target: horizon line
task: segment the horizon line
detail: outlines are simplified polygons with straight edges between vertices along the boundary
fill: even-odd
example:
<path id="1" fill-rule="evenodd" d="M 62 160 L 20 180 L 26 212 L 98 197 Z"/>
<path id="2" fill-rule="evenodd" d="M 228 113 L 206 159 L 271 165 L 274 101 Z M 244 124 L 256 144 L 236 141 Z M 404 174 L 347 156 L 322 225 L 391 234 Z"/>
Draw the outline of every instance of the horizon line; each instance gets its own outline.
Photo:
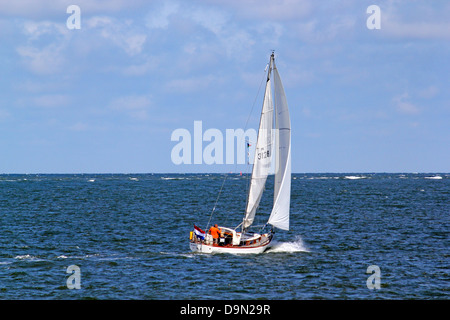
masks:
<path id="1" fill-rule="evenodd" d="M 156 174 L 251 174 L 251 172 L 244 172 L 239 171 L 235 172 L 228 171 L 230 172 L 42 172 L 20 173 L 0 173 L 0 175 L 115 175 L 133 175 Z M 358 174 L 423 174 L 450 174 L 450 172 L 438 171 L 424 171 L 420 172 L 416 171 L 359 171 L 323 171 L 319 172 L 293 172 L 290 174 Z M 273 173 L 268 175 L 274 175 Z"/>

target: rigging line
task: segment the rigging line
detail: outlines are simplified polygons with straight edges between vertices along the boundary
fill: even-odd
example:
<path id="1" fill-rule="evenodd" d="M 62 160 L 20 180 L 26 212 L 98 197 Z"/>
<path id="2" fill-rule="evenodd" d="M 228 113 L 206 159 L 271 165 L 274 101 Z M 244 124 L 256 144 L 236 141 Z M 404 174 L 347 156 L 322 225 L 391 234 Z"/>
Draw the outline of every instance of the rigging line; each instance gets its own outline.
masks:
<path id="1" fill-rule="evenodd" d="M 225 174 L 225 177 L 222 183 L 222 185 L 219 191 L 219 193 L 217 197 L 213 208 L 207 225 L 205 229 L 207 230 L 209 226 L 213 215 L 215 210 L 221 194 L 226 180 L 227 180 L 228 174 Z"/>

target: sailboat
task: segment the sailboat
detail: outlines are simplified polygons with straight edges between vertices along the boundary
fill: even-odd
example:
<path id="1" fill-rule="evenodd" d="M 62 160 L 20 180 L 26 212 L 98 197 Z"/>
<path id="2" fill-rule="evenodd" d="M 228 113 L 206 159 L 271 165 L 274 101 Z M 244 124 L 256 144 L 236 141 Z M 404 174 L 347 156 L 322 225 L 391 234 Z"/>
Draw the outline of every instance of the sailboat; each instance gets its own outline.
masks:
<path id="1" fill-rule="evenodd" d="M 274 236 L 274 227 L 284 230 L 289 230 L 290 197 L 291 189 L 291 130 L 288 106 L 283 86 L 275 62 L 274 52 L 272 52 L 268 67 L 266 84 L 255 151 L 252 171 L 245 212 L 243 220 L 236 228 L 219 226 L 220 236 L 215 238 L 194 224 L 194 229 L 190 234 L 190 249 L 195 252 L 208 253 L 235 253 L 240 254 L 249 253 L 256 254 L 264 252 L 269 246 Z M 250 228 L 254 221 L 256 212 L 260 203 L 268 176 L 271 168 L 275 168 L 273 203 L 272 210 L 265 226 L 259 232 L 252 232 Z"/>

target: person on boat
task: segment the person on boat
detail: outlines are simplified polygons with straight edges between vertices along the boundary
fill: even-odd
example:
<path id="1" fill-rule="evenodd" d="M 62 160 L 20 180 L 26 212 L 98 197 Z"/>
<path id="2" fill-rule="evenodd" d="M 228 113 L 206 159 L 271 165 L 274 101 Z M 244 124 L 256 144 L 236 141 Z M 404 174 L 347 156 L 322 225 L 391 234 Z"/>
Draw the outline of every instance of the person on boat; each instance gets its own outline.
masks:
<path id="1" fill-rule="evenodd" d="M 210 228 L 209 233 L 212 235 L 214 243 L 217 244 L 219 240 L 221 232 L 221 229 L 219 229 L 217 224 L 216 224 Z"/>

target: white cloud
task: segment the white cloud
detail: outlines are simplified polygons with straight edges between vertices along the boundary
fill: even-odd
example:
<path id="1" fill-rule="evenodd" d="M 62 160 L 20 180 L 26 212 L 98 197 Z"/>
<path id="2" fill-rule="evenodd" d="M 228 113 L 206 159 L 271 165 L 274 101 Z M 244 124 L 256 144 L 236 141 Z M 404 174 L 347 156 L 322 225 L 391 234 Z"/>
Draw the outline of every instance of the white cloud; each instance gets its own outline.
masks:
<path id="1" fill-rule="evenodd" d="M 113 18 L 106 16 L 95 16 L 86 20 L 86 26 L 89 28 L 107 27 L 110 25 L 114 23 Z"/>
<path id="2" fill-rule="evenodd" d="M 151 106 L 151 97 L 147 95 L 130 95 L 128 96 L 123 96 L 115 99 L 109 104 L 109 109 L 118 111 L 125 114 L 134 119 L 140 120 L 144 120 L 148 119 L 148 112 Z"/>
<path id="3" fill-rule="evenodd" d="M 140 64 L 135 64 L 127 66 L 123 68 L 122 67 L 122 72 L 124 75 L 131 76 L 139 76 L 144 75 L 155 69 L 157 65 L 158 61 L 158 59 L 154 57 L 151 57 L 146 59 L 146 61 Z"/>
<path id="4" fill-rule="evenodd" d="M 216 10 L 218 9 L 210 8 L 198 7 L 187 12 L 186 18 L 189 18 L 196 23 L 209 30 L 218 36 L 224 32 L 224 28 L 228 25 L 229 21 L 229 17 L 223 12 Z"/>
<path id="5" fill-rule="evenodd" d="M 128 55 L 133 56 L 141 53 L 147 37 L 146 35 L 133 26 L 133 21 L 127 20 L 123 22 L 114 18 L 103 16 L 95 16 L 86 20 L 86 27 L 93 31 L 98 31 L 98 35 L 108 40 L 125 51 Z"/>
<path id="6" fill-rule="evenodd" d="M 435 86 L 432 85 L 423 89 L 418 91 L 419 96 L 426 99 L 430 99 L 435 97 L 439 92 L 439 89 Z"/>
<path id="7" fill-rule="evenodd" d="M 141 7 L 148 2 L 145 0 L 99 0 L 94 1 L 90 0 L 38 0 L 16 0 L 12 1 L 2 0 L 0 3 L 0 11 L 3 15 L 7 15 L 24 18 L 43 19 L 41 18 L 47 19 L 50 17 L 68 17 L 66 10 L 69 5 L 75 4 L 79 6 L 82 14 L 93 14 L 115 12 L 119 12 L 133 8 Z"/>
<path id="8" fill-rule="evenodd" d="M 56 73 L 60 71 L 65 60 L 62 53 L 63 46 L 59 44 L 51 44 L 42 48 L 37 48 L 33 46 L 21 46 L 16 49 L 17 53 L 23 58 L 26 65 L 35 73 L 43 75 Z"/>
<path id="9" fill-rule="evenodd" d="M 33 72 L 41 75 L 58 73 L 61 69 L 65 61 L 64 52 L 66 45 L 66 39 L 70 36 L 67 29 L 63 23 L 56 23 L 49 21 L 33 21 L 29 20 L 19 24 L 25 36 L 28 44 L 16 47 L 16 51 L 22 58 L 26 66 Z M 40 40 L 44 37 L 43 41 Z"/>
<path id="10" fill-rule="evenodd" d="M 400 38 L 423 39 L 439 39 L 450 40 L 450 23 L 446 22 L 437 23 L 421 22 L 405 23 L 397 21 L 392 21 L 388 20 L 384 21 L 382 29 L 387 35 L 394 37 Z"/>
<path id="11" fill-rule="evenodd" d="M 433 7 L 426 2 L 397 1 L 395 2 L 390 2 L 386 5 L 381 7 L 381 32 L 388 36 L 396 38 L 419 39 L 441 39 L 446 40 L 450 39 L 450 23 L 447 18 L 450 14 L 450 6 L 447 2 L 433 3 Z"/>
<path id="12" fill-rule="evenodd" d="M 237 16 L 248 19 L 259 19 L 262 21 L 278 21 L 295 20 L 303 18 L 310 14 L 313 8 L 312 1 L 310 0 L 280 0 L 276 1 L 272 0 L 249 0 L 245 1 L 239 0 L 205 0 L 204 2 L 210 5 L 219 5 L 227 8 L 231 8 Z"/>
<path id="13" fill-rule="evenodd" d="M 53 92 L 68 88 L 67 87 L 70 83 L 63 81 L 60 78 L 56 81 L 52 80 L 52 81 L 43 80 L 41 77 L 37 80 L 21 79 L 21 82 L 15 82 L 12 84 L 12 88 L 21 92 L 22 93 L 27 94 L 31 93 L 32 94 L 36 94 L 44 92 Z"/>
<path id="14" fill-rule="evenodd" d="M 166 85 L 166 89 L 171 92 L 188 93 L 204 90 L 211 86 L 211 84 L 216 84 L 220 80 L 215 77 L 211 75 L 206 76 L 194 77 L 182 79 L 176 79 L 169 81 Z"/>
<path id="15" fill-rule="evenodd" d="M 169 24 L 169 20 L 170 16 L 178 12 L 180 6 L 176 3 L 167 1 L 164 1 L 161 7 L 157 10 L 152 10 L 148 15 L 146 19 L 146 26 L 151 29 L 166 29 Z"/>
<path id="16" fill-rule="evenodd" d="M 48 34 L 53 36 L 58 35 L 68 35 L 69 31 L 64 23 L 57 23 L 50 21 L 38 21 L 38 22 L 30 20 L 31 21 L 25 21 L 23 27 L 24 32 L 29 38 L 29 40 L 37 40 L 40 36 Z"/>
<path id="17" fill-rule="evenodd" d="M 329 15 L 327 11 L 323 11 L 321 16 L 314 16 L 314 18 L 301 20 L 292 23 L 292 28 L 295 30 L 294 35 L 303 41 L 316 44 L 319 43 L 326 43 L 328 44 L 332 41 L 338 39 L 347 39 L 353 35 L 357 29 L 357 20 L 355 16 L 343 13 L 339 15 Z"/>
<path id="18" fill-rule="evenodd" d="M 258 25 L 255 29 L 256 32 L 260 42 L 268 45 L 272 49 L 277 47 L 280 43 L 280 39 L 286 31 L 286 27 L 282 23 L 274 22 L 265 22 Z"/>
<path id="19" fill-rule="evenodd" d="M 146 40 L 146 35 L 142 34 L 137 34 L 133 35 L 129 35 L 128 37 L 119 39 L 118 41 L 121 46 L 123 47 L 127 54 L 131 55 L 135 55 L 141 53 L 142 49 L 143 46 Z"/>
<path id="20" fill-rule="evenodd" d="M 215 6 L 195 6 L 165 1 L 163 6 L 158 10 L 147 17 L 147 27 L 152 28 L 160 28 L 165 29 L 169 28 L 171 22 L 182 21 L 184 26 L 199 27 L 206 31 L 207 33 L 196 32 L 194 37 L 189 37 L 196 39 L 197 43 L 190 43 L 188 47 L 184 46 L 184 49 L 193 52 L 196 48 L 200 47 L 211 52 L 224 52 L 229 57 L 239 54 L 242 59 L 249 59 L 249 49 L 256 43 L 251 31 L 232 20 L 232 15 L 227 11 Z M 207 43 L 204 43 L 208 32 L 212 34 L 214 38 L 208 38 Z"/>
<path id="21" fill-rule="evenodd" d="M 98 50 L 103 48 L 100 44 L 99 40 L 104 39 L 109 43 L 120 48 L 128 55 L 132 57 L 136 56 L 142 53 L 147 38 L 146 34 L 142 32 L 135 26 L 131 20 L 122 21 L 115 18 L 104 16 L 94 16 L 94 17 L 83 19 L 82 25 L 82 29 L 74 31 L 66 28 L 65 21 L 58 23 L 50 21 L 37 21 L 27 20 L 21 24 L 23 33 L 26 37 L 26 44 L 20 45 L 16 48 L 16 51 L 22 59 L 24 64 L 34 73 L 42 75 L 47 75 L 59 73 L 66 67 L 70 67 L 69 62 L 75 60 L 81 55 L 85 55 L 93 50 Z M 144 64 L 140 70 L 132 67 L 124 73 L 134 74 L 148 70 L 152 66 L 148 63 Z M 80 35 L 84 35 L 81 39 Z"/>
<path id="22" fill-rule="evenodd" d="M 47 108 L 53 108 L 60 107 L 66 105 L 70 100 L 70 99 L 67 95 L 59 94 L 48 94 L 46 95 L 42 95 L 34 98 L 33 101 L 36 106 Z"/>
<path id="23" fill-rule="evenodd" d="M 420 113 L 420 108 L 410 102 L 410 98 L 408 93 L 403 93 L 403 94 L 395 96 L 392 100 L 398 111 L 403 114 L 411 115 L 415 115 Z"/>
<path id="24" fill-rule="evenodd" d="M 24 17 L 33 17 L 47 15 L 58 8 L 63 8 L 66 1 L 58 0 L 53 1 L 49 0 L 43 0 L 39 1 L 31 0 L 17 0 L 15 1 L 0 1 L 0 10 L 4 15 L 8 15 Z"/>

